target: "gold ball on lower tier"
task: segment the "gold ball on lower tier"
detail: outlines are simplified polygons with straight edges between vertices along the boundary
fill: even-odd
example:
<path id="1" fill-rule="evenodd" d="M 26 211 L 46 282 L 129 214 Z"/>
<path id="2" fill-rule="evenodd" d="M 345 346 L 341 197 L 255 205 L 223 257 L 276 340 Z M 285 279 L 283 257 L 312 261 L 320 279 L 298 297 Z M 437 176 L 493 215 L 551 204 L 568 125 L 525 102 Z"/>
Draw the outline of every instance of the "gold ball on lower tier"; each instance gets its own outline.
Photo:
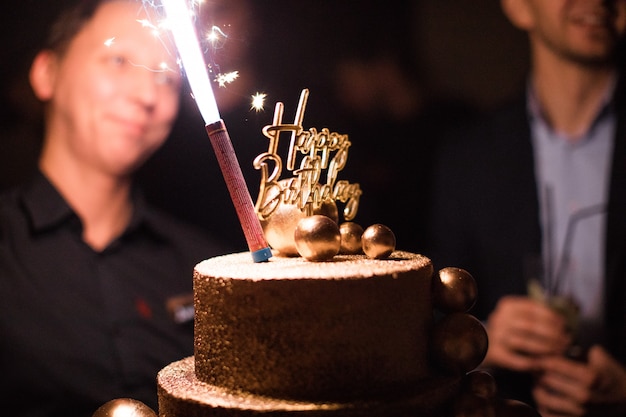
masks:
<path id="1" fill-rule="evenodd" d="M 340 249 L 339 253 L 344 254 L 357 254 L 362 253 L 362 242 L 361 238 L 363 233 L 363 228 L 359 224 L 352 222 L 344 222 L 339 227 L 341 238 L 341 242 Z"/>
<path id="2" fill-rule="evenodd" d="M 491 374 L 482 370 L 475 370 L 466 374 L 462 379 L 462 386 L 459 395 L 456 397 L 454 407 L 454 417 L 496 417 L 495 404 L 497 389 L 495 380 Z"/>
<path id="3" fill-rule="evenodd" d="M 323 215 L 313 215 L 300 220 L 297 225 L 294 234 L 295 244 L 299 254 L 304 258 L 310 261 L 324 261 L 332 259 L 339 251 L 341 242 L 341 238 L 338 225 L 331 219 Z"/>
<path id="4" fill-rule="evenodd" d="M 434 327 L 431 339 L 431 353 L 441 368 L 455 375 L 462 375 L 476 368 L 482 361 L 486 354 L 488 346 L 488 337 L 486 331 L 480 321 L 471 315 L 464 313 L 452 313 L 439 321 Z"/>
<path id="5" fill-rule="evenodd" d="M 475 370 L 468 373 L 463 380 L 464 391 L 472 395 L 489 400 L 495 398 L 497 393 L 497 385 L 495 380 L 491 374 L 482 370 Z"/>
<path id="6" fill-rule="evenodd" d="M 107 402 L 96 410 L 92 417 L 158 417 L 156 413 L 149 407 L 142 402 L 137 400 L 126 398 L 119 398 Z"/>
<path id="7" fill-rule="evenodd" d="M 433 285 L 433 302 L 435 307 L 444 313 L 461 312 L 467 312 L 474 306 L 477 296 L 478 291 L 476 282 L 472 275 L 464 269 L 452 267 L 448 267 L 440 270 L 438 274 L 434 276 Z"/>
<path id="8" fill-rule="evenodd" d="M 387 226 L 380 224 L 374 224 L 365 229 L 361 238 L 363 251 L 369 258 L 380 259 L 387 258 L 395 249 L 396 241 L 394 233 Z"/>

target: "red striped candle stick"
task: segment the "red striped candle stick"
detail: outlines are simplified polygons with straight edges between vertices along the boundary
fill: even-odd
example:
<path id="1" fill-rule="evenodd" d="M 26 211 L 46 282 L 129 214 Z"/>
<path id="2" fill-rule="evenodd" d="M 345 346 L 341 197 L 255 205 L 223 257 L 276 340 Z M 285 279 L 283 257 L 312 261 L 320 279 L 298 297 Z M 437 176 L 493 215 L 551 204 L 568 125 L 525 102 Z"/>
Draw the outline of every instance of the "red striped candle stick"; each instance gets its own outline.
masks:
<path id="1" fill-rule="evenodd" d="M 229 192 L 233 202 L 249 248 L 255 262 L 267 261 L 272 255 L 262 229 L 235 153 L 224 122 L 220 120 L 205 126 L 210 139 Z"/>

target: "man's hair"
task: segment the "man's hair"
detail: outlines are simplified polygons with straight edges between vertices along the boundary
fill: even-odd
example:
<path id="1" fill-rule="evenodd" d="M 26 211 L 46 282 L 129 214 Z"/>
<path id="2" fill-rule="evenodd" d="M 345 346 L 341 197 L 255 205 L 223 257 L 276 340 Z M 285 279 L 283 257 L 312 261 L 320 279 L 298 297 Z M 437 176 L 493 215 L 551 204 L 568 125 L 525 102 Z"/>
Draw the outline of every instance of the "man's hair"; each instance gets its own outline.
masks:
<path id="1" fill-rule="evenodd" d="M 71 5 L 61 12 L 57 18 L 53 21 L 43 48 L 52 50 L 61 55 L 65 53 L 69 45 L 73 39 L 80 31 L 89 20 L 93 17 L 100 5 L 113 0 L 75 0 Z"/>

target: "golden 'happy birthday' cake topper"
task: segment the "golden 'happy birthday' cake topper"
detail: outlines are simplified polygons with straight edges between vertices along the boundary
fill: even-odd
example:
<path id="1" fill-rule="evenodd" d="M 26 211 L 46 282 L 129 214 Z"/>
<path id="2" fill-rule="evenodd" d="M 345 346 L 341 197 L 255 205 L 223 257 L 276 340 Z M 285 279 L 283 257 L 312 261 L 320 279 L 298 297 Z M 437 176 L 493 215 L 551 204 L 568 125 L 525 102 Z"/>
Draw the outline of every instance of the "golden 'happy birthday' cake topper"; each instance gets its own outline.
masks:
<path id="1" fill-rule="evenodd" d="M 301 94 L 300 99 L 293 124 L 284 124 L 282 120 L 284 105 L 279 102 L 276 106 L 273 124 L 263 127 L 263 133 L 269 140 L 268 151 L 257 156 L 254 162 L 254 167 L 261 171 L 261 179 L 259 196 L 255 207 L 261 220 L 267 220 L 281 203 L 297 205 L 299 209 L 310 215 L 320 208 L 322 204 L 339 201 L 346 204 L 344 211 L 344 220 L 352 220 L 356 215 L 360 196 L 362 192 L 358 183 L 352 184 L 345 180 L 338 180 L 338 175 L 347 163 L 348 151 L 351 144 L 347 134 L 331 133 L 326 127 L 319 131 L 315 128 L 305 130 L 302 125 L 307 100 L 309 92 L 305 88 Z M 280 178 L 283 168 L 283 161 L 278 152 L 279 139 L 282 133 L 292 133 L 285 169 L 293 173 L 293 177 L 284 182 Z M 324 169 L 326 172 L 326 183 L 320 183 Z M 271 174 L 269 167 L 274 164 Z M 299 165 L 297 165 L 299 155 L 301 156 Z"/>
<path id="2" fill-rule="evenodd" d="M 337 221 L 337 202 L 344 203 L 343 217 L 347 221 L 353 220 L 358 210 L 359 200 L 362 193 L 359 184 L 339 179 L 339 173 L 346 166 L 349 149 L 351 145 L 347 134 L 332 133 L 326 127 L 319 131 L 315 128 L 304 129 L 302 125 L 309 91 L 305 88 L 301 94 L 293 124 L 283 123 L 284 104 L 279 101 L 276 105 L 273 123 L 263 128 L 263 133 L 269 140 L 268 150 L 255 158 L 254 167 L 261 172 L 260 187 L 255 209 L 261 221 L 269 244 L 283 254 L 288 256 L 297 255 L 293 240 L 293 233 L 296 225 L 301 218 L 316 214 L 324 214 Z M 285 164 L 278 152 L 280 137 L 284 134 L 290 134 L 290 141 Z M 281 178 L 284 168 L 293 174 L 288 178 Z"/>

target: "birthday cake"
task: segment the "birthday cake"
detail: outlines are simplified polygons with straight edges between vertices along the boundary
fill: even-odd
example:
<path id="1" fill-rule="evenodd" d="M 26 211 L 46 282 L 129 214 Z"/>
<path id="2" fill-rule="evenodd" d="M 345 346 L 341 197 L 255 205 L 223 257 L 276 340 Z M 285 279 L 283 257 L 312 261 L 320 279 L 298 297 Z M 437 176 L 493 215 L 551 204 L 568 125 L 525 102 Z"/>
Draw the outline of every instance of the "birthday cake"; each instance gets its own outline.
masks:
<path id="1" fill-rule="evenodd" d="M 208 259 L 197 265 L 194 272 L 195 338 L 195 355 L 163 368 L 158 377 L 160 417 L 277 415 L 330 416 L 370 416 L 441 415 L 459 391 L 460 376 L 442 375 L 430 362 L 430 335 L 433 324 L 433 304 L 431 300 L 432 264 L 428 258 L 412 253 L 396 251 L 386 260 L 369 259 L 362 255 L 339 255 L 329 262 L 312 263 L 300 258 L 275 257 L 266 263 L 253 263 L 248 252 Z"/>
<path id="2" fill-rule="evenodd" d="M 464 343 L 450 343 L 449 332 L 434 329 L 434 293 L 445 294 L 433 278 L 433 267 L 428 257 L 395 250 L 395 235 L 384 225 L 373 225 L 365 231 L 353 221 L 361 193 L 359 186 L 337 178 L 345 165 L 350 144 L 347 135 L 301 128 L 308 90 L 303 90 L 294 123 L 282 123 L 283 107 L 278 102 L 273 124 L 262 129 L 269 141 L 268 150 L 257 157 L 254 166 L 261 171 L 261 186 L 255 210 L 263 227 L 263 231 L 276 256 L 259 263 L 247 252 L 212 258 L 199 263 L 194 270 L 194 355 L 169 365 L 157 375 L 160 417 L 233 416 L 352 416 L 356 417 L 447 416 L 460 390 L 462 375 L 480 363 L 487 349 L 486 332 L 472 316 L 461 314 L 460 319 L 475 320 L 464 327 L 475 330 L 463 340 L 471 345 L 459 360 L 453 352 Z M 283 134 L 291 136 L 285 164 L 278 153 L 278 142 Z M 469 306 L 445 299 L 438 304 L 465 312 Z M 337 202 L 345 203 L 344 222 L 339 227 Z M 474 293 L 467 297 L 452 290 L 454 296 L 473 303 Z M 282 168 L 294 173 L 292 178 L 281 179 Z M 326 183 L 319 183 L 325 171 Z M 452 282 L 461 282 L 457 275 Z"/>
<path id="3" fill-rule="evenodd" d="M 278 102 L 273 124 L 262 129 L 269 142 L 268 151 L 257 156 L 255 167 L 261 171 L 261 186 L 255 209 L 274 256 L 260 263 L 248 251 L 204 260 L 194 268 L 194 355 L 168 365 L 157 376 L 160 417 L 246 417 L 250 416 L 319 417 L 443 417 L 468 412 L 478 415 L 509 415 L 507 411 L 495 413 L 495 383 L 489 374 L 474 370 L 487 354 L 487 335 L 480 322 L 468 313 L 476 300 L 476 284 L 469 272 L 456 268 L 444 268 L 435 273 L 431 261 L 423 255 L 395 250 L 395 235 L 384 225 L 376 224 L 364 230 L 353 221 L 361 193 L 359 186 L 337 178 L 344 165 L 350 143 L 346 135 L 301 128 L 308 90 L 303 91 L 294 122 L 282 124 L 282 104 Z M 278 154 L 279 136 L 286 133 L 291 136 L 286 164 Z M 344 203 L 344 223 L 338 224 L 337 202 Z M 283 167 L 295 174 L 291 179 L 280 178 Z M 326 183 L 319 183 L 325 169 Z"/>

